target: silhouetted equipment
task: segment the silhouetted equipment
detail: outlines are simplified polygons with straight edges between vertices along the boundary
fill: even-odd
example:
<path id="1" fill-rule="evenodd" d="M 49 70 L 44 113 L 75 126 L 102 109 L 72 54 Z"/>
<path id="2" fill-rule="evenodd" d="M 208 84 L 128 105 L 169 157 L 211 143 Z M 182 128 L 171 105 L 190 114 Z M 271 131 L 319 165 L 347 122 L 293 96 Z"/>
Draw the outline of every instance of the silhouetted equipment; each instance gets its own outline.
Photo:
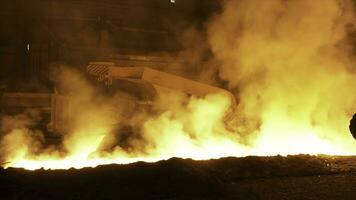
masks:
<path id="1" fill-rule="evenodd" d="M 181 91 L 189 94 L 203 97 L 209 94 L 220 93 L 224 93 L 232 97 L 234 96 L 226 90 L 216 87 L 215 87 L 195 81 L 178 76 L 172 74 L 149 68 L 145 67 L 121 67 L 117 66 L 113 63 L 101 62 L 91 62 L 86 69 L 88 73 L 98 77 L 98 80 L 106 83 L 107 85 L 111 85 L 113 80 L 122 79 L 134 80 L 138 81 L 139 80 L 150 84 L 154 86 L 155 88 L 160 87 L 169 88 L 169 89 Z"/>
<path id="2" fill-rule="evenodd" d="M 22 112 L 27 109 L 29 108 L 36 109 L 40 110 L 41 112 L 50 113 L 51 111 L 51 94 L 49 93 L 6 93 L 6 92 L 2 94 L 1 99 L 1 109 L 3 112 L 10 113 L 17 113 Z"/>
<path id="3" fill-rule="evenodd" d="M 168 73 L 147 67 L 121 67 L 109 62 L 90 62 L 87 68 L 88 74 L 93 75 L 100 82 L 105 83 L 96 85 L 102 85 L 114 94 L 120 92 L 124 93 L 123 97 L 125 104 L 117 107 L 126 107 L 124 112 L 114 111 L 119 115 L 128 118 L 143 109 L 149 110 L 152 106 L 154 100 L 162 94 L 168 92 L 177 91 L 182 92 L 188 95 L 193 95 L 199 97 L 205 97 L 206 95 L 219 93 L 225 95 L 232 100 L 230 108 L 226 113 L 224 120 L 227 128 L 232 129 L 234 115 L 233 115 L 236 104 L 234 97 L 229 91 Z M 67 132 L 69 128 L 74 115 L 70 96 L 66 96 L 57 91 L 53 93 L 4 93 L 1 99 L 1 109 L 8 113 L 20 113 L 27 109 L 36 109 L 48 115 L 50 119 L 47 128 L 51 132 Z"/>
<path id="4" fill-rule="evenodd" d="M 157 94 L 153 96 L 158 96 L 162 93 L 173 91 L 183 92 L 189 95 L 200 97 L 204 97 L 210 94 L 224 94 L 230 99 L 231 104 L 223 119 L 227 128 L 234 131 L 234 125 L 236 124 L 234 112 L 236 107 L 236 103 L 234 95 L 226 90 L 206 84 L 188 79 L 186 78 L 158 70 L 147 67 L 121 67 L 114 64 L 116 63 L 106 62 L 90 62 L 87 68 L 88 73 L 97 77 L 98 81 L 103 82 L 110 87 L 114 81 L 120 81 L 123 86 L 122 81 L 129 82 L 133 85 L 146 85 L 141 92 L 135 92 L 132 86 L 130 90 L 132 95 L 143 94 Z M 147 105 L 152 103 L 153 98 L 143 101 L 138 101 Z"/>
<path id="5" fill-rule="evenodd" d="M 356 112 L 350 122 L 349 129 L 354 138 L 356 139 Z"/>

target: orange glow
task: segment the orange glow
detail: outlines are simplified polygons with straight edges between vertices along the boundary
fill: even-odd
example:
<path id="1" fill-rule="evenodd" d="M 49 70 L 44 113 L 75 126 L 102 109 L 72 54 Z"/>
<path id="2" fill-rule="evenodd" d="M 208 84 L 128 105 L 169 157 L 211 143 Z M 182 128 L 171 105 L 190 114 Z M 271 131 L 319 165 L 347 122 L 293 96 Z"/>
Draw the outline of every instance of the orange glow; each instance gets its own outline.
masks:
<path id="1" fill-rule="evenodd" d="M 356 74 L 354 58 L 350 58 L 348 37 L 345 27 L 354 21 L 353 11 L 348 10 L 350 1 L 327 0 L 321 1 L 299 0 L 277 0 L 261 1 L 244 0 L 240 1 L 225 1 L 224 11 L 209 23 L 207 33 L 215 63 L 219 63 L 219 77 L 228 82 L 230 90 L 238 88 L 238 104 L 234 114 L 234 131 L 226 128 L 224 117 L 231 104 L 229 97 L 222 94 L 212 94 L 202 98 L 190 97 L 178 92 L 162 92 L 153 106 L 157 113 L 151 114 L 145 112 L 139 113 L 129 120 L 110 111 L 114 109 L 123 110 L 120 99 L 104 99 L 100 103 L 93 101 L 97 95 L 78 73 L 73 71 L 65 71 L 59 80 L 70 92 L 75 115 L 71 131 L 63 136 L 63 142 L 61 147 L 54 146 L 43 148 L 40 133 L 33 133 L 23 125 L 7 124 L 9 130 L 5 137 L 0 141 L 1 149 L 7 162 L 4 167 L 21 167 L 31 170 L 42 168 L 49 169 L 61 169 L 89 167 L 113 163 L 125 164 L 140 161 L 152 162 L 173 157 L 188 158 L 200 160 L 232 156 L 258 155 L 262 156 L 304 154 L 356 155 L 356 143 L 348 130 L 349 121 L 356 110 L 356 95 L 355 86 Z M 129 121 L 130 125 L 139 127 L 134 136 L 127 139 L 125 145 L 112 145 L 112 138 L 118 137 L 113 132 L 115 121 Z"/>

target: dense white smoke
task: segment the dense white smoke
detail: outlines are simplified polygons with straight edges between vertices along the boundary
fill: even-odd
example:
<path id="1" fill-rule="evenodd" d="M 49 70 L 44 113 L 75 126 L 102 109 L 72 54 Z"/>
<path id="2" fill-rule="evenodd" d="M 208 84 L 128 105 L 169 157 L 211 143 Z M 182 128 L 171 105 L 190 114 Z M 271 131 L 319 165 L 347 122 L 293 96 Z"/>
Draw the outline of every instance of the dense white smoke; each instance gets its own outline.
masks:
<path id="1" fill-rule="evenodd" d="M 356 93 L 355 88 L 356 72 L 354 63 L 352 36 L 355 32 L 352 2 L 345 0 L 232 0 L 223 2 L 223 10 L 207 23 L 207 38 L 203 40 L 201 33 L 191 29 L 185 31 L 186 49 L 177 56 L 193 66 L 205 61 L 204 65 L 191 71 L 200 72 L 202 82 L 218 84 L 224 81 L 237 98 L 237 106 L 235 110 L 233 124 L 236 129 L 227 129 L 224 120 L 224 116 L 230 108 L 231 103 L 227 97 L 222 94 L 214 94 L 201 98 L 191 96 L 175 91 L 161 91 L 158 97 L 152 100 L 152 109 L 139 111 L 129 115 L 132 102 L 138 100 L 127 94 L 119 92 L 107 97 L 96 89 L 77 71 L 66 69 L 59 71 L 56 84 L 71 100 L 71 109 L 72 117 L 67 131 L 61 135 L 62 141 L 56 145 L 47 145 L 42 133 L 31 127 L 38 119 L 37 115 L 31 114 L 3 118 L 1 124 L 2 137 L 0 143 L 1 162 L 10 162 L 4 166 L 23 167 L 28 169 L 47 168 L 63 168 L 93 166 L 110 163 L 127 163 L 140 160 L 147 161 L 155 161 L 176 156 L 185 158 L 206 159 L 230 156 L 293 154 L 305 153 L 316 154 L 356 154 L 356 144 L 348 130 L 348 124 L 352 115 L 356 110 Z M 168 70 L 181 70 L 183 75 L 186 69 L 181 65 L 171 65 Z M 211 52 L 210 60 L 203 58 L 208 48 Z M 127 126 L 133 128 L 129 132 L 121 131 L 121 127 Z M 213 76 L 215 71 L 219 72 L 220 82 Z M 197 42 L 189 44 L 189 40 Z"/>
<path id="2" fill-rule="evenodd" d="M 239 105 L 237 111 L 239 118 L 240 133 L 249 135 L 258 146 L 263 146 L 264 151 L 276 153 L 281 152 L 286 148 L 293 152 L 303 149 L 303 143 L 311 142 L 315 136 L 330 141 L 342 147 L 353 148 L 354 144 L 347 130 L 347 125 L 351 115 L 355 111 L 356 99 L 355 82 L 356 78 L 354 61 L 350 55 L 353 45 L 348 35 L 354 30 L 354 12 L 351 1 L 327 0 L 323 1 L 295 0 L 257 0 L 253 1 L 242 0 L 240 1 L 225 1 L 222 14 L 216 16 L 208 26 L 209 40 L 214 57 L 220 64 L 220 77 L 228 81 L 231 88 L 238 88 Z M 272 140 L 279 144 L 270 149 Z M 325 150 L 332 148 L 325 144 Z"/>

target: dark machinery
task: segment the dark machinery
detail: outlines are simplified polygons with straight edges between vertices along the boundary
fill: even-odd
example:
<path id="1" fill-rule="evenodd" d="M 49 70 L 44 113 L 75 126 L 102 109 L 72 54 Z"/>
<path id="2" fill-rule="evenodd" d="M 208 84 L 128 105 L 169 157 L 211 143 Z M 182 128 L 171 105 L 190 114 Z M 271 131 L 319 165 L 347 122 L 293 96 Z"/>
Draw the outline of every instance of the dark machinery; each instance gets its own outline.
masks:
<path id="1" fill-rule="evenodd" d="M 350 122 L 349 129 L 354 138 L 356 139 L 356 112 Z"/>
<path id="2" fill-rule="evenodd" d="M 233 111 L 236 105 L 235 99 L 229 91 L 178 76 L 148 67 L 123 67 L 115 65 L 115 63 L 101 62 L 91 62 L 87 68 L 87 73 L 93 76 L 100 82 L 104 83 L 108 89 L 116 91 L 123 91 L 130 94 L 132 98 L 129 99 L 131 106 L 124 106 L 131 109 L 124 113 L 127 118 L 129 113 L 134 113 L 134 111 L 151 106 L 155 97 L 159 95 L 161 91 L 172 90 L 180 91 L 190 95 L 194 95 L 199 97 L 203 97 L 209 94 L 216 93 L 222 93 L 231 98 L 232 102 L 231 107 L 226 114 L 224 121 L 228 128 L 232 129 Z M 51 93 L 20 93 L 3 93 L 0 97 L 0 110 L 7 114 L 12 114 L 21 113 L 29 109 L 34 109 L 47 116 L 46 129 L 50 132 L 60 133 L 68 131 L 69 125 L 74 114 L 71 105 L 71 97 L 57 92 Z"/>

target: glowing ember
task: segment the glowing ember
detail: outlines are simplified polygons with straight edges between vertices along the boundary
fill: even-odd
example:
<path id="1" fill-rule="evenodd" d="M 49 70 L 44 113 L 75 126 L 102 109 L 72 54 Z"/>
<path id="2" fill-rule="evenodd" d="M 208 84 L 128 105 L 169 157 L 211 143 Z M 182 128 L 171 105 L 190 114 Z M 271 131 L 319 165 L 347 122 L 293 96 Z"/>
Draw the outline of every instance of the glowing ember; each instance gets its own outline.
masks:
<path id="1" fill-rule="evenodd" d="M 222 94 L 212 94 L 204 98 L 188 97 L 180 93 L 164 93 L 153 105 L 158 114 L 140 113 L 128 120 L 131 125 L 140 127 L 135 137 L 130 137 L 125 142 L 126 146 L 112 144 L 111 138 L 119 137 L 113 131 L 114 127 L 112 123 L 115 113 L 107 112 L 112 108 L 120 109 L 120 99 L 103 99 L 98 102 L 93 100 L 97 95 L 91 87 L 76 72 L 65 70 L 60 77 L 60 83 L 70 91 L 75 115 L 71 131 L 63 136 L 63 143 L 59 146 L 44 147 L 41 133 L 30 131 L 27 126 L 34 119 L 6 118 L 1 123 L 3 130 L 8 130 L 6 135 L 1 139 L 0 150 L 4 160 L 8 162 L 4 167 L 23 167 L 31 170 L 41 168 L 59 169 L 78 168 L 113 163 L 129 163 L 137 161 L 152 162 L 173 157 L 200 159 L 218 158 L 227 156 L 309 154 L 356 155 L 356 145 L 348 129 L 349 121 L 356 108 L 356 95 L 355 88 L 356 72 L 353 61 L 349 53 L 350 47 L 348 37 L 354 18 L 349 1 L 325 0 L 323 2 L 306 0 L 285 1 L 283 0 L 257 1 L 226 1 L 222 14 L 214 18 L 208 26 L 208 38 L 216 63 L 220 63 L 219 70 L 221 79 L 228 81 L 230 89 L 237 89 L 238 104 L 235 115 L 236 131 L 227 130 L 223 119 L 230 106 L 230 99 Z M 123 116 L 120 121 L 128 121 Z"/>

